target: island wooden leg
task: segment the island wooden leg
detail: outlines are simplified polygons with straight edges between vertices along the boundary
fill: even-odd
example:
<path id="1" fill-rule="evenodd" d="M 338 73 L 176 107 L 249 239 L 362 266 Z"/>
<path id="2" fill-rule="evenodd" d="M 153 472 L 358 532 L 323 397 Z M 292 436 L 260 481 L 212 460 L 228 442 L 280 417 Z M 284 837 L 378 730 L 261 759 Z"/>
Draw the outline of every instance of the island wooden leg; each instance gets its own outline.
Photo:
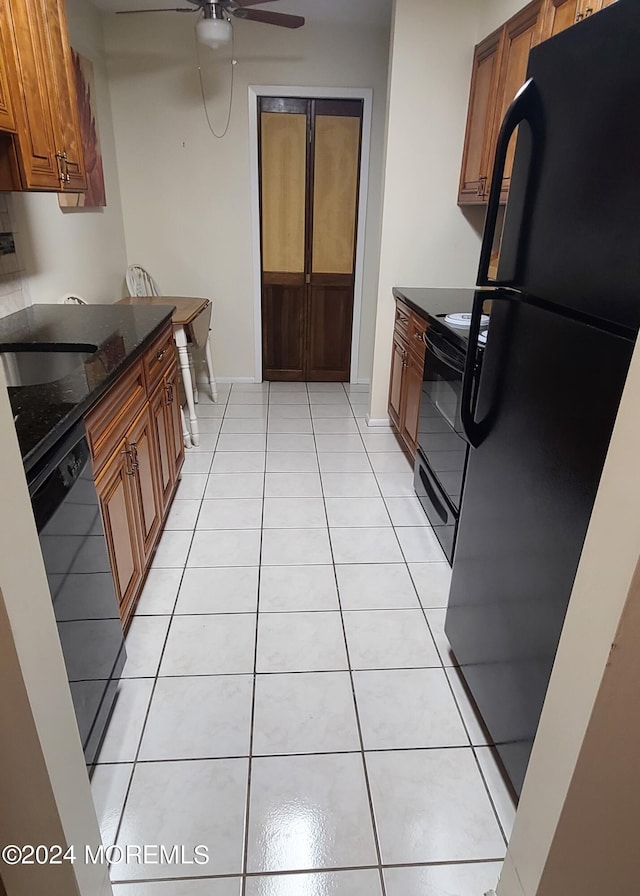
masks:
<path id="1" fill-rule="evenodd" d="M 207 338 L 205 346 L 205 351 L 208 373 L 208 377 L 210 388 L 210 394 L 213 402 L 217 402 L 218 395 L 217 390 L 217 386 L 214 374 L 209 338 Z"/>

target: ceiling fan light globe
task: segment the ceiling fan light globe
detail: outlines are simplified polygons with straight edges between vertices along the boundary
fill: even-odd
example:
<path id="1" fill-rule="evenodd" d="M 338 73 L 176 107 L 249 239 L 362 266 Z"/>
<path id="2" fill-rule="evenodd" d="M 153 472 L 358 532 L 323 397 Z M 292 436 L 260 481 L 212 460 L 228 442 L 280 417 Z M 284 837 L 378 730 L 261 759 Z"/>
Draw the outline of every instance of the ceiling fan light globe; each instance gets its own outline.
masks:
<path id="1" fill-rule="evenodd" d="M 217 49 L 230 43 L 232 38 L 232 26 L 230 22 L 224 19 L 201 18 L 196 25 L 196 34 L 198 42 L 213 49 Z"/>

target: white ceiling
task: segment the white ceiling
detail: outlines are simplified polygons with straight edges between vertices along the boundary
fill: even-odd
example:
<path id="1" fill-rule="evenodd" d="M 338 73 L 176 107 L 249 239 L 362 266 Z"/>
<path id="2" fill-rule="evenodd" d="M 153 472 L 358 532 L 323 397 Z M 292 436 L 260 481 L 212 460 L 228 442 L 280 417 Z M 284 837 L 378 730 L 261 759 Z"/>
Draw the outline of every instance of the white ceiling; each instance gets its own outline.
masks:
<path id="1" fill-rule="evenodd" d="M 260 4 L 260 9 L 303 15 L 310 21 L 336 22 L 341 23 L 366 21 L 374 25 L 385 26 L 390 23 L 392 0 L 278 0 L 280 1 Z M 136 9 L 187 7 L 191 5 L 185 0 L 93 0 L 94 5 L 107 12 Z"/>

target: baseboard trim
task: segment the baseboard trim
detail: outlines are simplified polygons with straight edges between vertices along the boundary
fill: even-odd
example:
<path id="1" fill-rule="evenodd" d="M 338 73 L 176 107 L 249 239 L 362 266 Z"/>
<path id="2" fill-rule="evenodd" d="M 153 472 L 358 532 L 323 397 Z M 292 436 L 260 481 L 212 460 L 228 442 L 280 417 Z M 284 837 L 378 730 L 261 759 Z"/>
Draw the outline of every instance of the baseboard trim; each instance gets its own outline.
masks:
<path id="1" fill-rule="evenodd" d="M 382 418 L 371 418 L 368 413 L 365 418 L 368 426 L 373 427 L 389 426 L 390 422 L 388 417 Z"/>

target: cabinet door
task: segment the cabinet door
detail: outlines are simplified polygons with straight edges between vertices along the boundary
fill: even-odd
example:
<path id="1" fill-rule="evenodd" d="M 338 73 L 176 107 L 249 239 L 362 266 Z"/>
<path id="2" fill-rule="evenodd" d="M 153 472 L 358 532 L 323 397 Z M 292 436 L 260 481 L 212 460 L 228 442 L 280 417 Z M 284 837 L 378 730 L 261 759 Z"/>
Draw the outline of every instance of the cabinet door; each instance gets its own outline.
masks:
<path id="1" fill-rule="evenodd" d="M 142 576 L 142 559 L 137 534 L 138 526 L 133 485 L 134 471 L 131 465 L 126 440 L 122 441 L 96 481 L 96 487 L 99 498 L 112 571 L 122 619 L 126 617 L 128 609 L 136 595 Z"/>
<path id="2" fill-rule="evenodd" d="M 149 557 L 161 522 L 162 512 L 162 503 L 158 493 L 156 462 L 153 444 L 154 440 L 150 408 L 146 405 L 129 430 L 126 439 L 135 473 L 133 478 L 139 521 L 140 540 L 143 548 L 143 556 L 145 560 Z"/>
<path id="3" fill-rule="evenodd" d="M 491 165 L 495 154 L 495 144 L 504 117 L 516 94 L 525 81 L 530 49 L 537 43 L 538 31 L 538 23 L 542 0 L 535 0 L 510 20 L 505 26 L 503 51 L 499 79 L 499 88 L 494 135 L 494 145 L 491 152 Z M 507 154 L 502 185 L 502 201 L 506 201 L 509 187 L 515 151 L 517 130 L 511 138 Z"/>
<path id="4" fill-rule="evenodd" d="M 41 0 L 22 0 L 12 3 L 7 9 L 12 18 L 13 27 L 6 37 L 14 43 L 18 84 L 21 88 L 22 102 L 15 105 L 18 127 L 18 155 L 23 185 L 26 189 L 58 190 L 62 188 L 60 160 L 56 156 L 56 135 L 54 131 L 49 91 L 53 91 L 47 60 L 48 50 L 43 32 L 43 12 Z"/>
<path id="5" fill-rule="evenodd" d="M 401 427 L 400 421 L 402 406 L 402 384 L 405 366 L 405 361 L 407 354 L 407 348 L 406 341 L 395 332 L 394 335 L 392 355 L 388 409 L 391 420 L 400 431 Z"/>
<path id="6" fill-rule="evenodd" d="M 403 411 L 401 435 L 414 458 L 415 456 L 418 432 L 420 400 L 423 380 L 423 372 L 424 362 L 422 362 L 410 352 L 408 355 L 404 372 L 403 393 Z"/>
<path id="7" fill-rule="evenodd" d="M 173 434 L 167 412 L 167 388 L 163 380 L 154 392 L 150 402 L 150 407 L 153 426 L 154 447 L 156 454 L 159 490 L 162 500 L 163 511 L 168 505 L 174 481 L 173 470 L 174 466 L 173 451 Z"/>
<path id="8" fill-rule="evenodd" d="M 164 378 L 167 397 L 165 408 L 167 420 L 168 444 L 172 461 L 172 485 L 177 481 L 184 462 L 184 451 L 183 430 L 178 388 L 178 382 L 177 365 L 173 365 Z"/>
<path id="9" fill-rule="evenodd" d="M 48 89 L 54 91 L 55 100 L 52 106 L 57 147 L 64 155 L 63 163 L 65 178 L 63 189 L 70 191 L 83 191 L 86 187 L 86 179 L 78 114 L 76 78 L 67 32 L 64 0 L 40 0 L 43 10 L 46 32 L 49 72 L 52 79 Z"/>
<path id="10" fill-rule="evenodd" d="M 586 7 L 594 3 L 589 4 L 584 0 L 546 0 L 541 31 L 541 41 L 554 36 L 584 18 Z"/>
<path id="11" fill-rule="evenodd" d="M 13 64 L 13 45 L 9 36 L 11 26 L 6 6 L 3 2 L 0 6 L 0 131 L 14 132 L 16 128 L 16 122 L 11 95 L 11 84 L 17 89 L 15 70 Z"/>
<path id="12" fill-rule="evenodd" d="M 493 129 L 495 118 L 495 108 L 502 43 L 502 29 L 491 35 L 476 47 L 474 56 L 468 113 L 458 203 L 463 204 L 480 203 L 486 200 L 490 163 L 492 159 Z"/>

